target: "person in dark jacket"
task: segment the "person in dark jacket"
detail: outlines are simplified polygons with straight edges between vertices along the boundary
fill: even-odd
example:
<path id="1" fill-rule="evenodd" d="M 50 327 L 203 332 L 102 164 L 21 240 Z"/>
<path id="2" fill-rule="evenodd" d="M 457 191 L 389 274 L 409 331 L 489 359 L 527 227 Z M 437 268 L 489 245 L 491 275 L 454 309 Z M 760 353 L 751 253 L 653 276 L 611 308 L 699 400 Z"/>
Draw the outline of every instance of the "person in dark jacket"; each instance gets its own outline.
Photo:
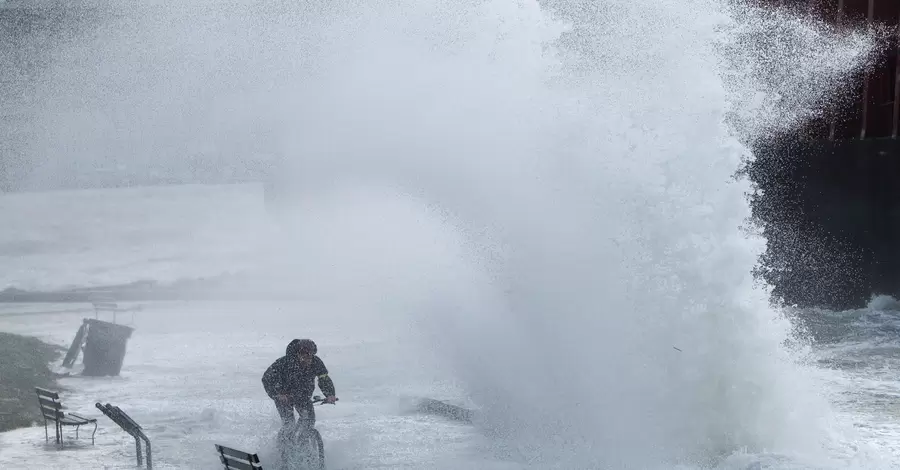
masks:
<path id="1" fill-rule="evenodd" d="M 311 399 L 315 389 L 317 378 L 319 387 L 325 396 L 325 403 L 334 404 L 337 400 L 334 384 L 328 375 L 328 371 L 322 360 L 318 357 L 316 344 L 310 339 L 295 339 L 287 346 L 285 355 L 274 362 L 263 374 L 262 381 L 266 393 L 275 403 L 276 408 L 284 424 L 284 428 L 295 423 L 294 416 L 295 407 L 301 418 L 305 413 L 311 427 L 315 421 L 315 414 Z"/>

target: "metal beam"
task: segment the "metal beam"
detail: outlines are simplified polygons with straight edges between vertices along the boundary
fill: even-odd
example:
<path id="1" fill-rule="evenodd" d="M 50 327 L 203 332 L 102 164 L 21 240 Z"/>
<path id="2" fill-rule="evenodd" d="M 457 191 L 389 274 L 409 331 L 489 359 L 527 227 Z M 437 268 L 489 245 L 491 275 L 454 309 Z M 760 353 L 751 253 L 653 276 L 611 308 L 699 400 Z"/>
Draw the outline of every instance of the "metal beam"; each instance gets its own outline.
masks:
<path id="1" fill-rule="evenodd" d="M 861 122 L 859 138 L 865 140 L 868 121 L 869 97 L 869 89 L 871 70 L 866 70 L 864 77 L 863 88 L 861 98 Z M 867 25 L 868 30 L 871 31 L 874 17 L 874 4 L 875 0 L 868 0 Z"/>

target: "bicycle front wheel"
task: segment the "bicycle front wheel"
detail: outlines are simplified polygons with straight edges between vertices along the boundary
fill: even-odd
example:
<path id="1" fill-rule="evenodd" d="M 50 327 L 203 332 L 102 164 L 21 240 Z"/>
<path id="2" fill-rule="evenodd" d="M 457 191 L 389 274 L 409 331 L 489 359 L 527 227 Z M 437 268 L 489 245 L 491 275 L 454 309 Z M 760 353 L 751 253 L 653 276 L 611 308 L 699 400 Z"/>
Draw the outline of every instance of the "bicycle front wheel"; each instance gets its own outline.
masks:
<path id="1" fill-rule="evenodd" d="M 320 434 L 317 429 L 313 428 L 309 432 L 307 437 L 308 441 L 307 446 L 309 458 L 309 466 L 310 470 L 325 470 L 325 457 L 323 441 Z"/>

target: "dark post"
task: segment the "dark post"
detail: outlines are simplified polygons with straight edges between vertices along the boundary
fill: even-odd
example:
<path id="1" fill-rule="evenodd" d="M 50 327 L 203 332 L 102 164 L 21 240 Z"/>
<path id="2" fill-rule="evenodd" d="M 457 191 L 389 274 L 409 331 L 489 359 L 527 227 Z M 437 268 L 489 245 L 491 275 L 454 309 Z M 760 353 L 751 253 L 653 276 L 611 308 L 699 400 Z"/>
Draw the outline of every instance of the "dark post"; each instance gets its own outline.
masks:
<path id="1" fill-rule="evenodd" d="M 900 121 L 900 11 L 898 11 L 898 23 L 895 35 L 897 42 L 895 46 L 895 52 L 897 56 L 896 64 L 894 72 L 894 86 L 893 119 L 892 138 L 897 138 L 898 134 L 898 121 Z"/>
<path id="2" fill-rule="evenodd" d="M 120 373 L 126 351 L 127 342 L 131 335 L 133 329 L 129 327 L 94 319 L 84 319 L 88 326 L 87 338 L 84 353 L 84 369 L 81 375 L 90 376 L 116 376 Z"/>
<path id="3" fill-rule="evenodd" d="M 135 436 L 136 456 L 137 465 L 140 466 L 142 465 L 142 452 L 140 443 L 139 439 Z M 151 468 L 150 462 L 148 460 L 148 468 Z"/>

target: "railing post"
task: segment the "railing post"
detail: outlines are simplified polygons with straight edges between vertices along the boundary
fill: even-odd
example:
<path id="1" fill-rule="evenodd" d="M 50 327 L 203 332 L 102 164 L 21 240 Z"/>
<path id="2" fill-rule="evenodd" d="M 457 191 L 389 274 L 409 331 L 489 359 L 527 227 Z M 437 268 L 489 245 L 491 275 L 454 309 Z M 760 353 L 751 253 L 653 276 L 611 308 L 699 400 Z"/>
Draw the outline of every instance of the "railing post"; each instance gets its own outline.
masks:
<path id="1" fill-rule="evenodd" d="M 152 457 L 151 444 L 148 438 L 142 433 L 144 437 L 147 454 L 147 467 L 145 467 L 149 470 L 152 470 Z"/>

